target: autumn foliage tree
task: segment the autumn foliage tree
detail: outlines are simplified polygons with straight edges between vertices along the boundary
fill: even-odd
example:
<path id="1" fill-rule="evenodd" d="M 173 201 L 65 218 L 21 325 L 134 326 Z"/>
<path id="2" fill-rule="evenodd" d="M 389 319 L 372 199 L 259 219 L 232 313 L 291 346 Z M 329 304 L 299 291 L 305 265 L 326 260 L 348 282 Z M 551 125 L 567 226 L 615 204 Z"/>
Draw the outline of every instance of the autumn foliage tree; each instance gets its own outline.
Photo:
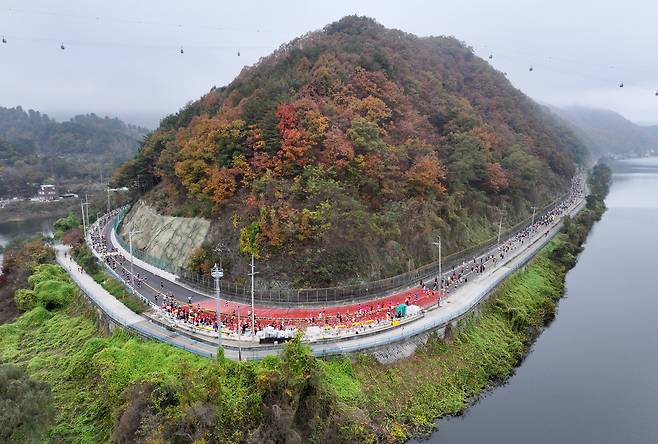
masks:
<path id="1" fill-rule="evenodd" d="M 490 164 L 486 166 L 487 176 L 487 185 L 490 190 L 494 192 L 499 192 L 508 188 L 509 186 L 509 182 L 506 174 L 503 168 L 500 163 L 496 162 Z"/>
<path id="2" fill-rule="evenodd" d="M 406 179 L 411 192 L 416 194 L 425 195 L 432 192 L 436 197 L 440 197 L 445 193 L 446 189 L 441 182 L 445 177 L 445 172 L 440 164 L 439 160 L 433 155 L 426 155 L 416 160 L 406 173 Z"/>

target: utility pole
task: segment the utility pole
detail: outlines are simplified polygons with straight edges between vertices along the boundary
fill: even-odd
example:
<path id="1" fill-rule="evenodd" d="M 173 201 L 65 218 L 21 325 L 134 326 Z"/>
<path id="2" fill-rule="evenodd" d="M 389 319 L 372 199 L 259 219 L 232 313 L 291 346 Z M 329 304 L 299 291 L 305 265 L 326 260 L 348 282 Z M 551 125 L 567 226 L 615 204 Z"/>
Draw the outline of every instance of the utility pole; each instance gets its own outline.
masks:
<path id="1" fill-rule="evenodd" d="M 536 206 L 532 206 L 531 208 L 533 211 L 532 215 L 531 228 L 534 224 L 534 222 L 537 208 Z"/>
<path id="2" fill-rule="evenodd" d="M 89 194 L 85 193 L 85 204 L 84 202 L 85 207 L 85 211 L 86 215 L 87 225 L 90 225 L 90 222 L 88 208 L 89 204 L 88 199 L 88 195 Z"/>
<path id="3" fill-rule="evenodd" d="M 84 208 L 84 203 L 81 198 L 80 202 L 81 204 L 81 211 L 83 227 L 83 231 L 85 240 L 86 242 L 86 231 L 87 233 L 86 226 L 86 222 Z"/>
<path id="4" fill-rule="evenodd" d="M 107 212 L 108 214 L 111 210 L 110 199 L 110 189 L 108 184 L 107 189 Z"/>
<path id="5" fill-rule="evenodd" d="M 254 278 L 255 274 L 259 274 L 255 270 L 254 259 L 254 255 L 252 252 L 251 261 L 251 272 L 249 274 L 251 278 L 251 328 L 252 336 L 256 335 L 255 334 L 255 313 L 254 292 Z"/>
<path id="6" fill-rule="evenodd" d="M 441 237 L 439 233 L 437 242 L 433 242 L 432 244 L 438 246 L 438 267 L 439 291 L 439 295 L 438 299 L 437 304 L 440 308 L 441 298 L 443 295 L 443 288 L 442 265 L 442 248 Z"/>
<path id="7" fill-rule="evenodd" d="M 217 356 L 219 357 L 222 346 L 221 330 L 220 295 L 220 280 L 223 276 L 223 269 L 215 263 L 211 271 L 211 275 L 214 279 L 215 283 L 216 299 L 216 310 L 218 331 L 218 335 Z"/>
<path id="8" fill-rule="evenodd" d="M 87 195 L 85 193 L 85 199 L 84 203 L 81 199 L 82 214 L 83 216 L 83 222 L 84 234 L 86 240 L 87 235 L 87 231 L 91 224 L 90 223 L 88 209 L 89 203 L 87 199 Z"/>
<path id="9" fill-rule="evenodd" d="M 129 241 L 130 259 L 131 267 L 130 271 L 131 277 L 131 287 L 133 294 L 135 293 L 134 280 L 134 270 L 133 255 L 132 238 L 133 236 L 141 233 L 143 231 L 139 230 L 134 230 L 134 228 L 131 228 L 129 232 Z"/>
<path id="10" fill-rule="evenodd" d="M 241 333 L 242 325 L 241 327 L 240 308 L 240 304 L 238 303 L 236 304 L 237 308 L 237 318 L 238 342 L 238 346 L 239 355 L 238 357 L 240 362 L 242 360 L 241 347 Z"/>
<path id="11" fill-rule="evenodd" d="M 501 212 L 501 216 L 498 229 L 497 245 L 499 246 L 500 245 L 500 241 L 502 229 L 502 225 L 503 219 L 502 214 Z"/>

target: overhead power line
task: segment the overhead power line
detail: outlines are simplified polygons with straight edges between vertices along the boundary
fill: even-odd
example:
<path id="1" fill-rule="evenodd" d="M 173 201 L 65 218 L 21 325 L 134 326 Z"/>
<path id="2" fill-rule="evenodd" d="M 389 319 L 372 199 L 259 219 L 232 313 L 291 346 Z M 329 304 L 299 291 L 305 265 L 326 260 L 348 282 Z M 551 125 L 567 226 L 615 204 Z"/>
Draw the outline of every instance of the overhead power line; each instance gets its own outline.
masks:
<path id="1" fill-rule="evenodd" d="M 158 21 L 143 19 L 113 17 L 97 15 L 92 15 L 72 14 L 49 11 L 25 9 L 23 8 L 7 8 L 6 11 L 16 14 L 48 16 L 52 17 L 112 23 L 118 23 L 139 25 L 160 26 L 172 27 L 184 29 L 192 29 L 213 31 L 226 32 L 245 32 L 268 33 L 279 33 L 283 31 L 279 30 L 274 30 L 257 28 L 229 27 L 204 25 Z"/>
<path id="2" fill-rule="evenodd" d="M 627 67 L 608 64 L 598 64 L 549 55 L 537 54 L 530 54 L 517 50 L 504 51 L 500 53 L 488 45 L 481 45 L 480 48 L 486 49 L 484 57 L 493 65 L 499 58 L 511 60 L 527 67 L 527 71 L 536 74 L 542 71 L 551 71 L 566 75 L 575 75 L 613 85 L 622 88 L 628 85 L 632 86 L 633 82 L 626 84 L 624 80 L 631 80 L 638 76 L 638 72 Z M 269 46 L 261 45 L 194 45 L 168 44 L 151 44 L 140 42 L 114 42 L 86 40 L 82 41 L 73 39 L 66 41 L 62 41 L 61 36 L 57 38 L 49 37 L 34 37 L 4 34 L 1 41 L 3 46 L 13 43 L 13 41 L 48 44 L 63 51 L 67 51 L 79 47 L 104 47 L 158 49 L 170 50 L 172 54 L 177 53 L 183 57 L 188 51 L 231 50 L 237 57 L 241 55 L 240 51 L 246 49 L 271 50 L 275 49 L 274 45 Z M 9 8 L 5 10 L 12 14 L 35 15 L 99 22 L 116 23 L 165 27 L 226 32 L 239 32 L 243 33 L 254 32 L 282 32 L 257 28 L 251 28 L 215 26 L 158 21 L 130 18 L 120 18 L 107 16 L 75 14 L 19 8 Z M 566 70 L 556 66 L 555 61 L 562 63 L 598 69 L 596 74 L 586 73 L 573 69 Z M 658 90 L 653 90 L 652 95 L 658 96 Z M 614 71 L 615 78 L 611 77 Z"/>

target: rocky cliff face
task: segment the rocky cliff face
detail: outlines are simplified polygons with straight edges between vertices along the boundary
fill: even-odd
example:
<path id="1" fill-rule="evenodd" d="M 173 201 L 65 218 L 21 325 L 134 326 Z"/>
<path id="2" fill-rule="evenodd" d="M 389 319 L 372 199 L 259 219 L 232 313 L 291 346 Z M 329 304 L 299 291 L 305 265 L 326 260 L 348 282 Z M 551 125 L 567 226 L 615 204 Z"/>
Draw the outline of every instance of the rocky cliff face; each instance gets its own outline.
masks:
<path id="1" fill-rule="evenodd" d="M 133 247 L 144 251 L 152 256 L 168 261 L 178 266 L 185 266 L 193 254 L 203 243 L 210 225 L 209 221 L 201 218 L 191 217 L 175 217 L 158 214 L 154 209 L 144 202 L 138 202 L 126 216 L 120 228 L 120 235 L 128 241 L 128 232 L 132 227 L 143 232 L 133 238 Z"/>

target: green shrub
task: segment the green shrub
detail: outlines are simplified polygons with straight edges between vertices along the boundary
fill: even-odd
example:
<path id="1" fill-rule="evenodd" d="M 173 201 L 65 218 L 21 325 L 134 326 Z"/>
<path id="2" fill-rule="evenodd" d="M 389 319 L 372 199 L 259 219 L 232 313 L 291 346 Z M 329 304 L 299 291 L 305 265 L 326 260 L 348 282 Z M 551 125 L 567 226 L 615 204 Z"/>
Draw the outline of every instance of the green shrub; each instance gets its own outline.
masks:
<path id="1" fill-rule="evenodd" d="M 72 229 L 80 227 L 80 221 L 74 213 L 69 213 L 67 217 L 61 218 L 57 220 L 54 224 L 55 238 L 61 239 L 64 233 Z"/>
<path id="2" fill-rule="evenodd" d="M 36 306 L 36 299 L 35 295 L 33 291 L 29 289 L 18 289 L 15 293 L 14 299 L 16 304 L 19 310 L 24 311 L 28 311 Z"/>
<path id="3" fill-rule="evenodd" d="M 48 427 L 54 416 L 50 387 L 47 383 L 33 380 L 24 370 L 13 365 L 0 365 L 0 416 L 0 442 L 24 443 L 41 442 L 45 436 Z"/>
<path id="4" fill-rule="evenodd" d="M 91 275 L 93 279 L 112 295 L 132 311 L 138 314 L 144 313 L 148 307 L 136 296 L 128 292 L 122 284 L 103 270 L 99 269 Z"/>
<path id="5" fill-rule="evenodd" d="M 99 269 L 95 256 L 93 254 L 86 244 L 82 242 L 74 252 L 74 258 L 76 262 L 86 270 L 88 274 L 92 274 L 96 273 Z"/>
<path id="6" fill-rule="evenodd" d="M 50 309 L 65 307 L 77 293 L 77 288 L 70 280 L 65 270 L 60 266 L 53 264 L 42 264 L 34 267 L 34 272 L 28 279 L 28 283 L 31 288 L 17 290 L 14 297 L 17 306 L 22 310 L 26 311 L 38 306 Z"/>
<path id="7" fill-rule="evenodd" d="M 35 285 L 34 290 L 35 297 L 38 304 L 48 309 L 53 309 L 66 306 L 72 299 L 76 291 L 76 286 L 72 283 L 59 280 L 44 280 Z"/>

